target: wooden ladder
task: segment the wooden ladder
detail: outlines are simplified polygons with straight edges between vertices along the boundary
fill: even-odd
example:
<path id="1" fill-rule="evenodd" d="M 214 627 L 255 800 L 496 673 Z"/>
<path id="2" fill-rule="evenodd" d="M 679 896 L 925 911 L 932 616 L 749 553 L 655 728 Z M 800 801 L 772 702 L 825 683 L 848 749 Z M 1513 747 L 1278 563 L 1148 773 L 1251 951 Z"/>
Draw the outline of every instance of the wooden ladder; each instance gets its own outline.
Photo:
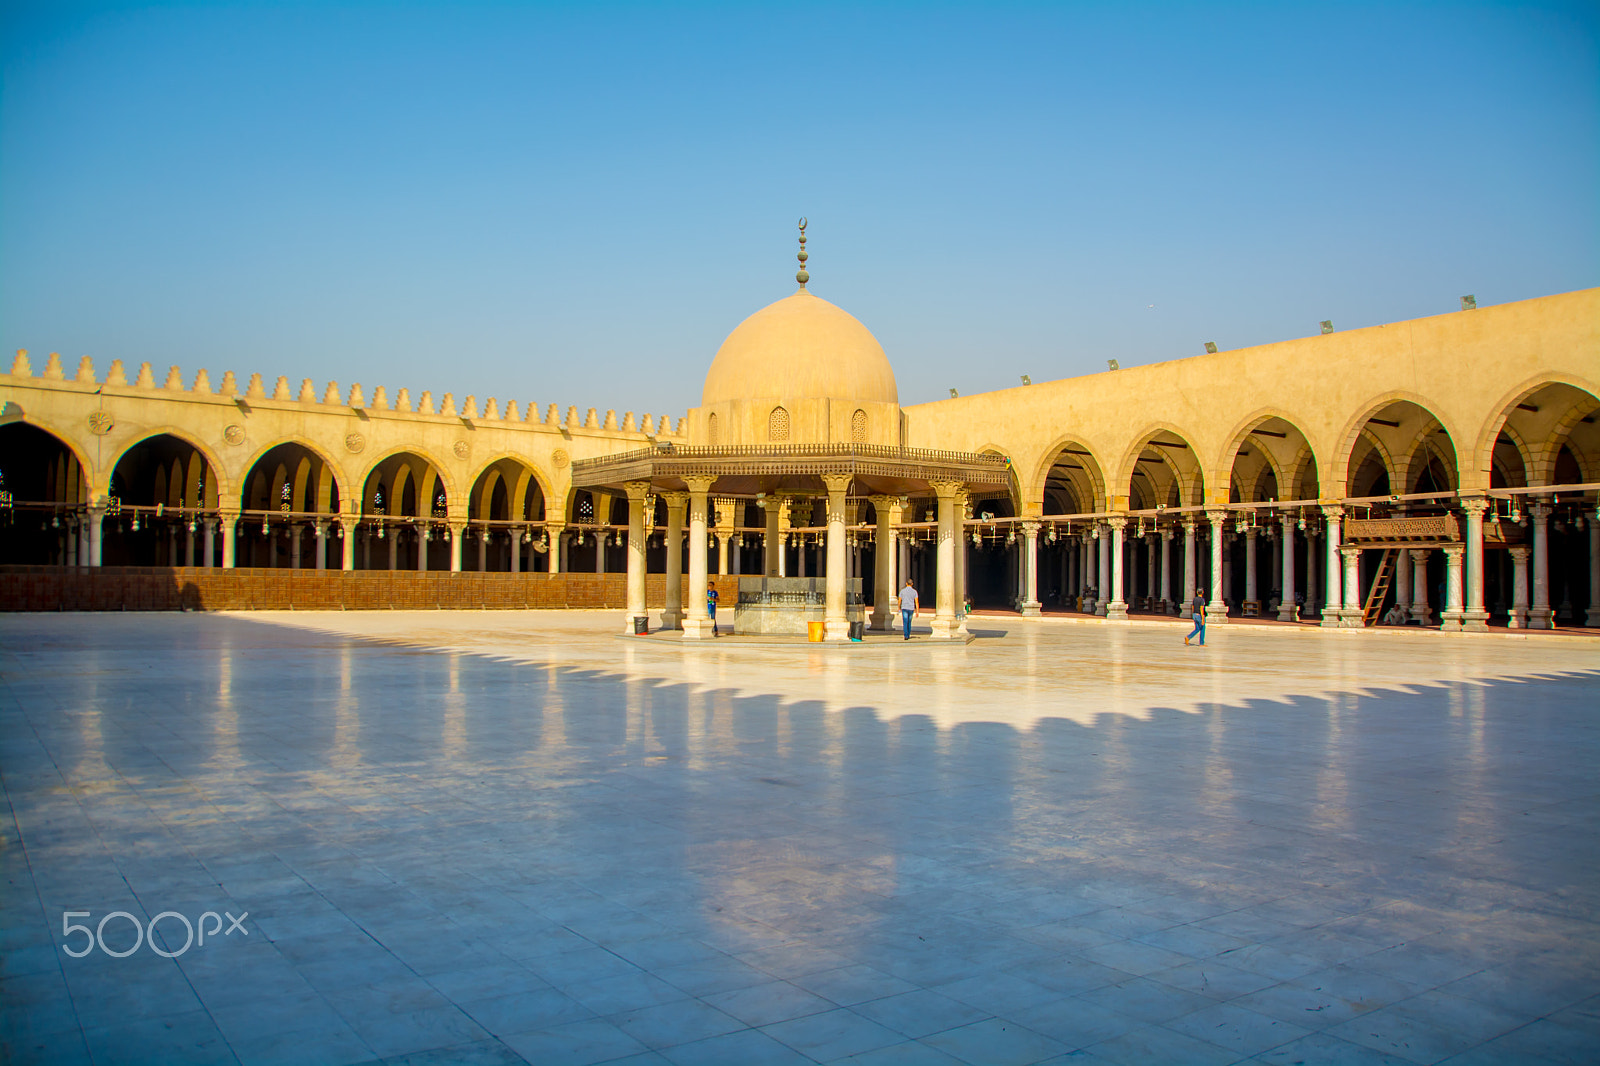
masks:
<path id="1" fill-rule="evenodd" d="M 1385 596 L 1390 586 L 1397 549 L 1384 549 L 1384 551 L 1365 602 L 1363 613 L 1363 627 L 1369 627 L 1375 625 L 1379 618 Z"/>

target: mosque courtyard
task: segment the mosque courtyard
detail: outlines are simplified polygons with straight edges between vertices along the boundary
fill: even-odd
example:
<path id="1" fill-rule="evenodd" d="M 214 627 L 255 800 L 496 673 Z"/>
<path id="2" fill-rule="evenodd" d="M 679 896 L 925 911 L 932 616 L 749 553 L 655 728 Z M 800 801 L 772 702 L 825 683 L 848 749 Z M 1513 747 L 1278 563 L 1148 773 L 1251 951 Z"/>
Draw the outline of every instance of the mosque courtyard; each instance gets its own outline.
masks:
<path id="1" fill-rule="evenodd" d="M 1585 1062 L 1600 1054 L 1600 639 L 1563 633 L 1465 634 L 1213 626 L 1206 648 L 1184 646 L 1178 622 L 1119 625 L 1058 619 L 975 618 L 971 645 L 677 647 L 671 638 L 622 638 L 618 612 L 386 612 L 0 616 L 0 766 L 5 796 L 1 1060 L 19 1062 L 866 1064 Z"/>

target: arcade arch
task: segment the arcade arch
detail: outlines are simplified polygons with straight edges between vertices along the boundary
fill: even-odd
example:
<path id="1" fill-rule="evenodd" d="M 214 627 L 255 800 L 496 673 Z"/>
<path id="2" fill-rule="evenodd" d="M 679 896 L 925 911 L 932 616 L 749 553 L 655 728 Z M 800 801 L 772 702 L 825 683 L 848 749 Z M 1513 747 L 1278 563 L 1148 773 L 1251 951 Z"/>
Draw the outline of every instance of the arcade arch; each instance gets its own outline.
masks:
<path id="1" fill-rule="evenodd" d="M 89 487 L 83 464 L 70 446 L 48 431 L 23 421 L 0 425 L 0 564 L 79 565 L 83 527 L 80 512 L 89 499 Z"/>
<path id="2" fill-rule="evenodd" d="M 211 566 L 216 560 L 219 502 L 224 487 L 214 463 L 201 447 L 173 433 L 160 433 L 131 444 L 116 461 L 110 481 L 110 497 L 116 500 L 115 513 L 103 520 L 101 563 L 108 566 Z"/>
<path id="3" fill-rule="evenodd" d="M 328 521 L 341 510 L 342 494 L 337 471 L 320 452 L 298 441 L 287 441 L 268 447 L 251 465 L 241 487 L 241 516 L 237 531 L 236 549 L 239 566 L 339 569 L 343 553 L 338 541 L 346 534 L 341 524 Z"/>
<path id="4" fill-rule="evenodd" d="M 463 562 L 464 566 L 482 571 L 519 572 L 532 566 L 527 554 L 536 542 L 528 526 L 544 522 L 545 494 L 535 469 L 507 455 L 493 461 L 478 474 L 468 495 L 468 522 L 463 549 L 474 548 L 474 555 Z"/>
<path id="5" fill-rule="evenodd" d="M 448 484 L 439 468 L 422 454 L 402 450 L 383 457 L 369 468 L 363 479 L 357 540 L 357 568 L 362 569 L 414 569 L 423 571 L 449 567 Z"/>

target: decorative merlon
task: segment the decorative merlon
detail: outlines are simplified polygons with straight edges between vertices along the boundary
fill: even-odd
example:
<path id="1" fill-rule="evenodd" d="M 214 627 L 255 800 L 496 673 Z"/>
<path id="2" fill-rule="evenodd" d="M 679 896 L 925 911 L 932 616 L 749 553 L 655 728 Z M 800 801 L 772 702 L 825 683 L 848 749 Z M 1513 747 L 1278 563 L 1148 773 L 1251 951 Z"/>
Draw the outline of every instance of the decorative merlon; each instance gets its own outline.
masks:
<path id="1" fill-rule="evenodd" d="M 58 353 L 51 352 L 42 376 L 45 380 L 64 380 L 64 373 Z"/>
<path id="2" fill-rule="evenodd" d="M 424 414 L 432 414 L 436 413 L 432 394 L 430 390 L 424 390 L 419 398 L 417 406 L 417 412 Z"/>
<path id="3" fill-rule="evenodd" d="M 234 372 L 230 370 L 225 372 L 218 390 L 219 394 L 225 397 L 232 397 L 238 394 L 238 390 L 237 381 Z"/>
<path id="4" fill-rule="evenodd" d="M 170 391 L 184 391 L 184 386 L 181 371 L 178 366 L 174 365 L 169 368 L 169 372 L 163 385 L 164 389 Z"/>
<path id="5" fill-rule="evenodd" d="M 18 377 L 32 377 L 32 372 L 26 349 L 18 349 L 11 370 L 11 375 Z"/>
<path id="6" fill-rule="evenodd" d="M 363 409 L 367 406 L 361 383 L 353 383 L 348 396 L 347 405 L 353 408 Z"/>
<path id="7" fill-rule="evenodd" d="M 371 408 L 377 410 L 385 410 L 389 407 L 385 386 L 379 385 L 374 388 L 371 404 Z"/>
<path id="8" fill-rule="evenodd" d="M 114 387 L 127 387 L 124 365 L 120 359 L 114 359 L 109 368 L 105 384 Z"/>
<path id="9" fill-rule="evenodd" d="M 151 364 L 147 361 L 141 363 L 134 385 L 135 388 L 154 389 L 155 385 Z"/>
<path id="10" fill-rule="evenodd" d="M 412 403 L 408 388 L 403 387 L 398 390 L 394 409 L 399 412 L 404 412 L 408 413 L 413 410 Z"/>
<path id="11" fill-rule="evenodd" d="M 323 394 L 322 403 L 329 406 L 337 406 L 341 405 L 340 392 L 336 381 L 330 381 L 327 386 Z"/>
<path id="12" fill-rule="evenodd" d="M 80 383 L 93 385 L 97 383 L 94 371 L 92 358 L 85 354 L 80 360 L 76 374 L 75 380 Z"/>
<path id="13" fill-rule="evenodd" d="M 211 394 L 213 390 L 210 383 L 208 372 L 205 368 L 200 368 L 197 373 L 191 391 L 198 394 Z"/>

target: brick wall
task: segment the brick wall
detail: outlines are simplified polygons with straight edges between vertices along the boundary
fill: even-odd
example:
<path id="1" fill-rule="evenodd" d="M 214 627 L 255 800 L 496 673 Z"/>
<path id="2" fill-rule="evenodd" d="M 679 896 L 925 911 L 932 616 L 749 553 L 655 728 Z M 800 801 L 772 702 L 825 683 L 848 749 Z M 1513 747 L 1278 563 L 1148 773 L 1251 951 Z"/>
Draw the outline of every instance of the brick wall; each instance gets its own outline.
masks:
<path id="1" fill-rule="evenodd" d="M 252 568 L 89 568 L 0 566 L 0 611 L 239 610 L 506 609 L 608 608 L 622 611 L 626 602 L 626 574 L 373 571 L 330 571 Z M 646 577 L 647 606 L 654 611 L 665 605 L 665 575 L 651 574 Z M 737 602 L 737 577 L 710 577 L 724 605 Z"/>

